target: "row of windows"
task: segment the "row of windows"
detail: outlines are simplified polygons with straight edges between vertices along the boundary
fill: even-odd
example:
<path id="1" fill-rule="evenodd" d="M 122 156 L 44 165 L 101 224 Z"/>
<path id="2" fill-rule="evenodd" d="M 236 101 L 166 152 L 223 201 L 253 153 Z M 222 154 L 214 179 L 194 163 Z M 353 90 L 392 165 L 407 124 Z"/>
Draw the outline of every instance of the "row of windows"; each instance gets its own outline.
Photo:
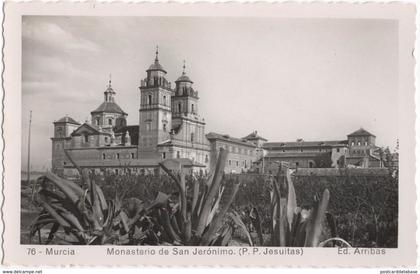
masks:
<path id="1" fill-rule="evenodd" d="M 228 160 L 228 164 L 229 166 L 236 165 L 236 167 L 239 167 L 239 161 L 236 161 Z M 247 167 L 247 160 L 245 160 L 241 162 L 241 166 L 245 167 L 246 169 Z M 252 161 L 250 161 L 250 165 L 252 165 Z"/>
<path id="2" fill-rule="evenodd" d="M 182 109 L 182 104 L 180 103 L 178 103 L 177 108 L 177 112 L 179 113 L 183 112 Z M 191 104 L 191 113 L 195 114 L 196 112 L 195 105 L 193 104 Z"/>
<path id="3" fill-rule="evenodd" d="M 220 145 L 219 148 L 221 147 L 228 150 L 228 152 L 237 153 L 239 154 L 252 155 L 253 151 L 254 150 L 239 147 L 235 146 L 233 146 L 222 144 L 224 145 Z"/>
<path id="4" fill-rule="evenodd" d="M 84 136 L 83 134 L 83 139 L 82 139 L 84 143 L 88 143 L 89 141 L 89 135 L 85 134 Z M 105 136 L 104 138 L 104 142 L 107 143 L 109 142 L 109 137 Z"/>
<path id="5" fill-rule="evenodd" d="M 107 120 L 107 124 L 109 125 L 113 125 L 113 120 L 112 118 L 108 118 Z M 100 124 L 100 118 L 96 118 L 95 121 L 95 123 L 98 127 Z"/>
<path id="6" fill-rule="evenodd" d="M 181 158 L 181 154 L 180 151 L 177 151 L 176 154 L 176 158 Z M 166 159 L 167 158 L 167 154 L 168 153 L 164 152 L 162 154 L 162 159 Z M 209 160 L 208 155 L 205 155 L 205 163 L 208 163 Z M 187 158 L 189 158 L 188 156 Z"/>
<path id="7" fill-rule="evenodd" d="M 282 149 L 282 152 L 312 152 L 315 150 L 313 149 L 305 149 L 301 148 L 300 150 L 290 149 L 291 150 Z M 331 150 L 327 149 L 318 149 L 318 152 L 328 152 Z M 340 152 L 340 148 L 335 148 L 336 152 Z"/>
<path id="8" fill-rule="evenodd" d="M 153 103 L 153 95 L 151 94 L 150 93 L 147 97 L 147 105 L 151 106 Z M 169 105 L 168 102 L 167 97 L 164 95 L 162 98 L 163 104 L 164 106 L 168 106 Z M 177 108 L 177 112 L 179 113 L 183 112 L 182 109 L 182 104 L 180 103 L 178 103 Z M 195 105 L 193 104 L 191 104 L 191 113 L 196 113 Z"/>
<path id="9" fill-rule="evenodd" d="M 147 105 L 151 106 L 153 103 L 153 95 L 151 94 L 150 93 L 147 97 Z M 169 106 L 168 99 L 167 101 L 167 96 L 165 95 L 162 96 L 162 101 L 164 106 Z"/>
<path id="10" fill-rule="evenodd" d="M 362 142 L 361 144 L 361 141 L 357 141 L 357 146 L 361 146 Z M 355 146 L 355 142 L 353 140 L 351 143 L 351 146 Z M 368 146 L 368 142 L 366 140 L 364 143 L 364 146 Z"/>
<path id="11" fill-rule="evenodd" d="M 103 160 L 108 159 L 120 159 L 124 158 L 120 153 L 118 153 L 110 155 L 110 154 L 103 153 L 102 156 L 102 158 Z M 129 158 L 134 159 L 135 157 L 135 153 L 130 153 L 132 154 L 127 155 L 125 158 Z"/>

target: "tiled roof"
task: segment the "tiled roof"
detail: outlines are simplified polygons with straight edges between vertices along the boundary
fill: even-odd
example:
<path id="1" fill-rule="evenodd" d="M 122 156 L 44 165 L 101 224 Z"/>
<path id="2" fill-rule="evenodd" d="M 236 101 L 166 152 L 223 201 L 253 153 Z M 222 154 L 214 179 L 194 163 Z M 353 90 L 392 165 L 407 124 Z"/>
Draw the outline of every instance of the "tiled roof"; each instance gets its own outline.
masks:
<path id="1" fill-rule="evenodd" d="M 311 141 L 305 142 L 307 141 L 289 142 L 268 142 L 263 145 L 263 148 L 270 149 L 275 149 L 299 147 L 312 147 L 339 146 L 343 146 L 347 145 L 348 141 L 346 140 L 337 140 L 335 141 Z"/>
<path id="2" fill-rule="evenodd" d="M 68 123 L 78 125 L 80 125 L 80 123 L 76 121 L 72 118 L 68 116 L 66 116 L 62 118 L 57 121 L 53 122 L 56 123 Z"/>
<path id="3" fill-rule="evenodd" d="M 299 168 L 293 172 L 293 176 L 332 176 L 364 176 L 362 177 L 371 176 L 389 176 L 389 170 L 386 168 Z"/>
<path id="4" fill-rule="evenodd" d="M 283 152 L 270 152 L 264 157 L 269 158 L 291 158 L 310 157 L 315 157 L 323 153 L 328 153 L 326 152 L 289 152 L 291 153 Z"/>
<path id="5" fill-rule="evenodd" d="M 103 132 L 102 129 L 95 125 L 86 122 L 83 124 L 71 133 L 71 136 L 80 136 L 80 134 L 78 132 L 84 127 L 90 128 L 92 131 L 91 135 L 92 134 L 103 134 L 110 135 L 110 133 L 108 132 Z"/>
<path id="6" fill-rule="evenodd" d="M 107 160 L 99 159 L 77 160 L 76 159 L 76 163 L 81 167 L 102 168 L 100 167 L 109 168 L 116 168 L 147 167 L 158 167 L 159 163 L 163 161 L 159 158 L 149 158 L 147 159 L 105 159 Z M 189 159 L 183 158 L 175 159 L 180 161 L 182 165 L 187 166 L 197 166 L 204 167 L 204 165 L 198 163 L 194 163 Z M 64 168 L 69 168 L 73 167 L 70 163 Z"/>
<path id="7" fill-rule="evenodd" d="M 250 140 L 254 140 L 258 139 L 266 141 L 268 140 L 258 135 L 257 131 L 256 130 L 254 131 L 242 139 Z"/>
<path id="8" fill-rule="evenodd" d="M 238 145 L 242 145 L 254 147 L 256 146 L 252 143 L 246 140 L 232 137 L 228 135 L 224 135 L 212 132 L 211 132 L 207 134 L 206 135 L 207 139 L 211 140 L 213 139 L 217 140 L 221 140 L 238 144 Z"/>
<path id="9" fill-rule="evenodd" d="M 103 112 L 112 113 L 118 113 L 122 114 L 127 115 L 115 102 L 103 102 L 97 109 L 91 112 L 92 113 L 99 113 Z"/>
<path id="10" fill-rule="evenodd" d="M 180 162 L 181 166 L 188 167 L 194 166 L 199 167 L 205 167 L 205 165 L 197 162 L 193 162 L 191 159 L 187 158 L 178 158 L 174 159 L 167 159 L 160 162 L 165 165 L 168 169 L 172 169 L 178 166 L 178 165 Z"/>
<path id="11" fill-rule="evenodd" d="M 161 161 L 160 157 L 159 159 L 149 158 L 151 159 L 105 159 L 107 160 L 99 159 L 77 160 L 76 161 L 77 164 L 81 167 L 96 167 L 100 168 L 101 167 L 108 168 L 113 167 L 117 168 L 144 167 L 157 167 L 159 162 Z M 67 167 L 68 168 L 73 166 L 70 163 Z"/>
<path id="12" fill-rule="evenodd" d="M 375 135 L 374 135 L 362 128 L 360 128 L 360 129 L 348 135 L 349 136 L 371 136 L 375 137 Z"/>

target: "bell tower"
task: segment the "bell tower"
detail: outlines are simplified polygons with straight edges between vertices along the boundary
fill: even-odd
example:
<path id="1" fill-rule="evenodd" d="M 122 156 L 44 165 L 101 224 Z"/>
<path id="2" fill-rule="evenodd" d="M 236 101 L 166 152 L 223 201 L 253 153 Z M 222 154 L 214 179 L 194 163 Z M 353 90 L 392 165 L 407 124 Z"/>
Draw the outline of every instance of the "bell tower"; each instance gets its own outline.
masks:
<path id="1" fill-rule="evenodd" d="M 201 145 L 206 143 L 204 128 L 205 130 L 205 124 L 204 119 L 201 118 L 198 112 L 198 91 L 192 87 L 193 82 L 187 74 L 184 61 L 182 73 L 175 82 L 176 84 L 173 95 L 171 99 L 172 109 L 172 128 L 183 128 L 182 132 L 182 136 L 177 136 L 182 138 L 181 142 L 190 144 L 193 147 L 197 145 Z M 188 158 L 188 151 L 187 156 Z"/>
<path id="2" fill-rule="evenodd" d="M 157 48 L 154 63 L 146 71 L 147 75 L 145 79 L 141 80 L 140 93 L 139 126 L 139 139 L 138 152 L 139 158 L 161 157 L 158 153 L 157 146 L 158 144 L 170 139 L 169 133 L 172 126 L 171 107 L 171 97 L 172 95 L 171 84 L 165 77 L 167 72 L 164 69 L 159 62 L 159 57 L 158 46 Z"/>

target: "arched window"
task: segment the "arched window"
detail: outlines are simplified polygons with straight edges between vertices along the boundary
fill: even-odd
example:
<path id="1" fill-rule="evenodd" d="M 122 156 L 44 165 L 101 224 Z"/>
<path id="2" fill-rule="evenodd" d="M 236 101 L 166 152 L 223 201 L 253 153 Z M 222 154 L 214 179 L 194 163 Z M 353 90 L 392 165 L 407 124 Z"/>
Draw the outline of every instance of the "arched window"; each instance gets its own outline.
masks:
<path id="1" fill-rule="evenodd" d="M 166 96 L 163 96 L 163 105 L 166 106 Z"/>
<path id="2" fill-rule="evenodd" d="M 205 155 L 205 163 L 208 163 L 208 155 Z"/>
<path id="3" fill-rule="evenodd" d="M 151 129 L 151 122 L 146 122 L 146 131 L 152 130 Z"/>
<path id="4" fill-rule="evenodd" d="M 98 118 L 96 118 L 96 125 L 99 125 L 100 123 L 100 119 Z"/>
<path id="5" fill-rule="evenodd" d="M 106 159 L 106 156 L 104 152 L 102 155 L 102 159 Z"/>
<path id="6" fill-rule="evenodd" d="M 152 105 L 152 95 L 148 95 L 148 105 Z"/>
<path id="7" fill-rule="evenodd" d="M 166 123 L 163 123 L 163 131 L 165 131 L 166 133 L 167 128 L 166 127 Z"/>
<path id="8" fill-rule="evenodd" d="M 120 154 L 118 152 L 116 155 L 116 159 L 120 159 Z"/>
<path id="9" fill-rule="evenodd" d="M 191 110 L 193 114 L 195 113 L 194 104 L 191 105 Z"/>
<path id="10" fill-rule="evenodd" d="M 112 118 L 109 118 L 108 121 L 108 125 L 112 125 Z"/>

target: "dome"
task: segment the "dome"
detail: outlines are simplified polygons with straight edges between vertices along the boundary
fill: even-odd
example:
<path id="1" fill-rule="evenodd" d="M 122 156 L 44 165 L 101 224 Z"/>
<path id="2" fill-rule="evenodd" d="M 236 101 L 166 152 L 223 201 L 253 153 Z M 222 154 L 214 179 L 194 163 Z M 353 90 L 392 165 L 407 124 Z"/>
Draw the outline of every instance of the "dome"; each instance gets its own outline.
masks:
<path id="1" fill-rule="evenodd" d="M 175 81 L 176 83 L 181 82 L 188 82 L 192 84 L 194 82 L 186 75 L 185 68 L 185 61 L 184 59 L 183 68 L 182 75 Z"/>
<path id="2" fill-rule="evenodd" d="M 91 112 L 91 114 L 98 113 L 116 113 L 120 114 L 127 115 L 115 102 L 109 102 L 105 101 L 107 102 L 103 102 L 98 108 Z"/>
<path id="3" fill-rule="evenodd" d="M 159 62 L 158 56 L 159 52 L 158 51 L 158 47 L 156 47 L 156 56 L 153 64 L 151 65 L 150 66 L 148 70 L 146 71 L 161 71 L 165 73 L 167 73 L 166 71 Z"/>
<path id="4" fill-rule="evenodd" d="M 151 65 L 150 66 L 148 70 L 146 71 L 164 71 L 162 72 L 167 73 L 166 71 L 158 61 L 159 60 L 155 60 L 155 62 Z"/>
<path id="5" fill-rule="evenodd" d="M 76 121 L 72 118 L 66 115 L 66 116 L 62 118 L 57 121 L 53 122 L 56 123 L 68 123 L 78 125 L 80 125 L 80 123 Z"/>
<path id="6" fill-rule="evenodd" d="M 185 74 L 181 75 L 175 82 L 188 82 L 193 83 L 193 81 Z"/>

